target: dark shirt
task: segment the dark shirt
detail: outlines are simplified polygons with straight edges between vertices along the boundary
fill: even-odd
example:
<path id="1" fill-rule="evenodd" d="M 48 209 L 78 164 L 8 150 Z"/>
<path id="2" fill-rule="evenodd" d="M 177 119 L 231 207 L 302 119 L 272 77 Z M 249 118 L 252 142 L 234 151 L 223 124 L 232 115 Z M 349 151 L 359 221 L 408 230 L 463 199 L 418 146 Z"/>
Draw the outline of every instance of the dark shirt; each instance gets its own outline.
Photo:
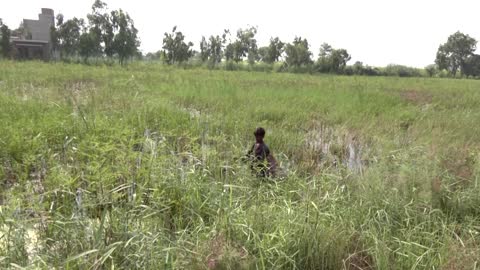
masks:
<path id="1" fill-rule="evenodd" d="M 263 177 L 267 176 L 268 172 L 268 158 L 270 155 L 270 151 L 268 147 L 265 143 L 261 142 L 263 143 L 255 143 L 252 147 L 248 154 L 252 162 L 251 169 L 259 176 L 263 176 Z"/>

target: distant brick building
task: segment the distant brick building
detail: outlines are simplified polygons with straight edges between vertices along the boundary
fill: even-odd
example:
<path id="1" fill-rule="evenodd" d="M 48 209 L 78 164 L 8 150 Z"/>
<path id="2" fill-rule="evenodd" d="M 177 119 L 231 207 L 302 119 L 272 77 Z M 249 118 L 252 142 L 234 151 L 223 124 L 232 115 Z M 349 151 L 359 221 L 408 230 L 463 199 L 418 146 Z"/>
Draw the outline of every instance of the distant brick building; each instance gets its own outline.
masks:
<path id="1" fill-rule="evenodd" d="M 55 21 L 54 11 L 52 9 L 42 8 L 38 20 L 23 19 L 24 32 L 20 36 L 12 37 L 11 39 L 15 57 L 21 59 L 37 59 L 50 60 L 52 51 L 51 38 L 51 29 L 54 25 Z"/>

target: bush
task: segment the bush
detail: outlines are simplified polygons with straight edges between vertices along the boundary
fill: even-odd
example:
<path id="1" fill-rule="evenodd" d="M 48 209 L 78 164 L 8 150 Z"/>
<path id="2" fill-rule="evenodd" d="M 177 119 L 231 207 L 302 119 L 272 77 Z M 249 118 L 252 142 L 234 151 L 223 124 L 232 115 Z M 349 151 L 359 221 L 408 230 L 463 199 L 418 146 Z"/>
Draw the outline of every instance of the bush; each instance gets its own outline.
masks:
<path id="1" fill-rule="evenodd" d="M 419 77 L 422 75 L 419 69 L 405 66 L 401 65 L 388 65 L 383 71 L 384 75 L 387 76 L 409 77 Z"/>
<path id="2" fill-rule="evenodd" d="M 426 75 L 429 77 L 433 77 L 437 75 L 439 71 L 436 65 L 432 64 L 427 66 L 426 66 L 424 70 L 425 70 Z"/>
<path id="3" fill-rule="evenodd" d="M 260 62 L 253 65 L 249 65 L 249 71 L 264 72 L 272 72 L 274 69 L 274 64 L 269 64 L 262 62 Z"/>
<path id="4" fill-rule="evenodd" d="M 380 70 L 377 68 L 366 66 L 362 71 L 362 75 L 373 76 L 378 76 L 382 75 Z"/>
<path id="5" fill-rule="evenodd" d="M 232 71 L 241 70 L 241 68 L 239 64 L 233 61 L 229 60 L 230 61 L 226 61 L 223 66 L 225 70 Z"/>

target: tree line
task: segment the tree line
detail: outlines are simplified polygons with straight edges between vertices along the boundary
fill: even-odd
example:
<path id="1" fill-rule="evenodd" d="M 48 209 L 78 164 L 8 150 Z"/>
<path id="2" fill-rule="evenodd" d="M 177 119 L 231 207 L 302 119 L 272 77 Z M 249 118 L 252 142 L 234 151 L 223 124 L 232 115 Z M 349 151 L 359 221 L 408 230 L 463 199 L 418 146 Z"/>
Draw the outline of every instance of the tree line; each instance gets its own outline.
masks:
<path id="1" fill-rule="evenodd" d="M 143 55 L 139 52 L 140 41 L 132 17 L 121 9 L 109 11 L 106 3 L 99 0 L 95 0 L 90 13 L 86 15 L 87 20 L 75 17 L 66 21 L 62 14 L 56 15 L 56 24 L 51 28 L 52 53 L 56 58 L 66 60 L 79 57 L 83 62 L 88 62 L 90 58 L 101 59 L 117 59 L 121 65 L 132 59 L 158 60 L 170 65 L 190 65 L 194 63 L 212 68 L 237 69 L 286 71 L 290 72 L 329 73 L 349 75 L 392 76 L 412 77 L 417 76 L 443 77 L 450 76 L 480 77 L 480 55 L 475 54 L 477 41 L 468 35 L 458 32 L 451 35 L 445 43 L 440 45 L 436 56 L 435 63 L 422 69 L 408 67 L 400 65 L 392 65 L 382 68 L 371 67 L 358 62 L 348 66 L 351 56 L 346 49 L 333 47 L 324 42 L 319 49 L 318 57 L 314 60 L 308 39 L 296 36 L 291 42 L 284 42 L 278 37 L 272 37 L 266 46 L 259 46 L 256 38 L 258 27 L 239 28 L 235 33 L 225 30 L 219 34 L 203 36 L 199 43 L 200 51 L 195 51 L 193 42 L 187 42 L 184 34 L 176 27 L 164 34 L 161 50 Z M 0 49 L 4 58 L 8 58 L 12 50 L 9 40 L 11 36 L 26 35 L 22 25 L 17 29 L 12 31 L 0 20 Z"/>
<path id="2" fill-rule="evenodd" d="M 66 60 L 78 57 L 85 62 L 92 58 L 118 59 L 119 63 L 123 65 L 126 61 L 139 54 L 140 41 L 138 37 L 138 31 L 135 27 L 133 20 L 126 11 L 125 13 L 122 9 L 109 11 L 106 3 L 100 0 L 96 0 L 92 6 L 91 13 L 87 14 L 87 20 L 75 17 L 71 19 L 66 20 L 62 14 L 58 14 L 55 19 L 55 24 L 50 28 L 51 46 L 51 53 L 54 58 Z M 28 30 L 24 28 L 22 23 L 19 28 L 12 31 L 5 25 L 1 24 L 1 50 L 4 58 L 9 58 L 12 54 L 13 48 L 9 41 L 11 36 L 18 36 L 28 39 Z"/>
<path id="3" fill-rule="evenodd" d="M 122 65 L 130 58 L 139 53 L 140 41 L 138 37 L 138 31 L 135 27 L 133 19 L 123 9 L 108 11 L 107 4 L 100 0 L 96 0 L 92 6 L 91 13 L 87 14 L 87 22 L 83 19 L 74 18 L 65 21 L 62 14 L 56 15 L 56 26 L 51 29 L 52 48 L 54 53 L 58 53 L 60 58 L 63 59 L 75 56 L 80 56 L 85 62 L 92 57 L 105 57 L 111 59 L 115 56 Z"/>
<path id="4" fill-rule="evenodd" d="M 194 43 L 185 41 L 185 35 L 175 27 L 174 27 L 171 33 L 165 33 L 164 37 L 162 50 L 155 53 L 150 53 L 146 55 L 146 59 L 161 60 L 168 64 L 182 64 L 187 62 L 194 58 L 211 68 L 215 68 L 223 62 L 230 63 L 230 66 L 245 62 L 252 66 L 258 63 L 264 63 L 270 65 L 281 62 L 284 69 L 293 70 L 315 70 L 321 72 L 326 72 L 343 73 L 347 63 L 351 58 L 346 49 L 336 49 L 326 43 L 322 45 L 318 59 L 316 62 L 312 59 L 313 54 L 310 50 L 309 44 L 306 38 L 297 37 L 290 43 L 283 42 L 278 37 L 272 38 L 267 46 L 259 47 L 256 39 L 257 27 L 250 27 L 243 29 L 239 29 L 233 36 L 228 29 L 220 34 L 207 37 L 203 36 L 199 44 L 200 51 L 196 53 L 193 49 Z"/>
<path id="5" fill-rule="evenodd" d="M 313 54 L 310 50 L 310 46 L 306 38 L 296 37 L 289 43 L 285 43 L 277 37 L 271 38 L 267 46 L 259 47 L 255 38 L 257 31 L 256 26 L 238 30 L 233 38 L 229 30 L 224 30 L 223 34 L 213 35 L 208 37 L 203 36 L 200 42 L 200 52 L 193 51 L 193 42 L 186 42 L 184 34 L 175 27 L 171 33 L 165 33 L 162 50 L 155 53 L 148 53 L 145 57 L 151 60 L 160 60 L 170 65 L 175 64 L 189 63 L 194 59 L 210 68 L 216 68 L 221 65 L 227 70 L 242 69 L 244 61 L 248 64 L 246 69 L 261 70 L 274 70 L 274 65 L 278 65 L 277 71 L 320 73 L 330 73 L 348 75 L 388 76 L 413 77 L 425 76 L 430 77 L 469 77 L 476 78 L 480 77 L 480 55 L 475 54 L 477 41 L 468 35 L 458 32 L 451 35 L 445 43 L 439 46 L 435 63 L 422 69 L 393 64 L 382 68 L 371 67 L 358 61 L 351 65 L 346 64 L 351 60 L 351 56 L 346 49 L 335 48 L 325 42 L 321 45 L 317 59 L 313 60 Z M 264 64 L 256 69 L 257 64 Z"/>

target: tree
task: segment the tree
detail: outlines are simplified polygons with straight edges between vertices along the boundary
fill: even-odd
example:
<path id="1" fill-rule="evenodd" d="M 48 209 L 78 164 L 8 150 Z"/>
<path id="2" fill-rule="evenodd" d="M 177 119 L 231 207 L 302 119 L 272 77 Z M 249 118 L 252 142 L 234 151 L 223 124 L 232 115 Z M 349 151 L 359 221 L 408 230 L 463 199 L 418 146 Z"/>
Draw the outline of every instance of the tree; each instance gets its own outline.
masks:
<path id="1" fill-rule="evenodd" d="M 332 53 L 331 57 L 332 59 L 332 67 L 335 72 L 341 72 L 345 67 L 349 60 L 350 61 L 351 60 L 351 56 L 347 51 L 346 49 L 335 49 Z"/>
<path id="2" fill-rule="evenodd" d="M 313 63 L 311 58 L 312 54 L 309 50 L 309 45 L 307 39 L 303 39 L 300 37 L 295 37 L 294 41 L 290 45 L 290 43 L 285 46 L 285 51 L 286 55 L 285 62 L 288 67 L 296 67 L 307 66 Z"/>
<path id="3" fill-rule="evenodd" d="M 460 32 L 456 32 L 449 37 L 446 43 L 440 45 L 437 54 L 435 62 L 440 70 L 448 70 L 451 75 L 455 76 L 459 70 L 463 72 L 465 68 L 465 64 L 467 59 L 472 56 L 476 49 L 477 41 L 473 38 Z"/>
<path id="4" fill-rule="evenodd" d="M 216 35 L 218 36 L 210 36 L 209 40 L 210 56 L 210 60 L 213 64 L 220 63 L 223 57 L 223 48 L 226 41 L 227 30 L 226 29 L 222 35 L 222 36 Z"/>
<path id="5" fill-rule="evenodd" d="M 266 63 L 265 59 L 267 59 L 268 55 L 268 46 L 263 46 L 258 49 L 257 56 L 257 60 L 260 61 L 264 62 Z"/>
<path id="6" fill-rule="evenodd" d="M 257 33 L 257 27 L 250 27 L 246 29 L 238 29 L 236 36 L 236 40 L 228 44 L 225 50 L 225 57 L 227 61 L 232 60 L 238 63 L 247 57 L 248 63 L 253 64 L 258 57 L 258 49 L 257 42 L 255 36 Z"/>
<path id="7" fill-rule="evenodd" d="M 81 31 L 84 26 L 84 19 L 78 19 L 75 17 L 72 19 L 63 22 L 63 16 L 61 16 L 61 20 L 56 20 L 61 24 L 57 25 L 58 45 L 60 49 L 61 58 L 74 56 L 78 53 L 80 40 Z"/>
<path id="8" fill-rule="evenodd" d="M 100 54 L 104 53 L 106 56 L 111 57 L 114 55 L 115 51 L 113 43 L 115 35 L 113 27 L 113 19 L 111 13 L 108 12 L 107 4 L 100 0 L 96 0 L 92 6 L 92 12 L 87 15 L 90 27 L 91 37 L 93 40 L 96 53 Z"/>
<path id="9" fill-rule="evenodd" d="M 210 50 L 209 45 L 205 37 L 203 36 L 202 35 L 202 39 L 200 43 L 200 57 L 202 62 L 206 62 L 210 56 Z"/>
<path id="10" fill-rule="evenodd" d="M 155 52 L 150 52 L 146 54 L 145 59 L 153 61 L 154 60 L 158 60 L 160 59 L 162 55 L 162 51 L 159 51 Z"/>
<path id="11" fill-rule="evenodd" d="M 239 43 L 239 45 L 237 45 L 237 50 L 239 54 L 242 58 L 246 56 L 248 60 L 249 64 L 254 64 L 255 61 L 257 57 L 258 49 L 257 42 L 255 38 L 255 36 L 257 33 L 257 28 L 255 27 L 249 27 L 251 28 L 243 29 L 239 29 L 237 32 L 237 40 Z"/>
<path id="12" fill-rule="evenodd" d="M 213 65 L 220 63 L 223 56 L 223 48 L 226 41 L 226 36 L 228 32 L 226 29 L 222 35 L 211 36 L 207 41 L 203 36 L 200 45 L 200 55 L 202 62 L 208 62 Z"/>
<path id="13" fill-rule="evenodd" d="M 90 55 L 102 55 L 104 50 L 102 44 L 103 40 L 102 31 L 104 20 L 108 19 L 108 14 L 103 14 L 102 11 L 108 6 L 103 2 L 99 0 L 96 0 L 92 6 L 92 13 L 86 15 L 89 23 L 89 29 L 85 29 L 81 37 L 80 41 L 83 52 L 86 52 Z"/>
<path id="14" fill-rule="evenodd" d="M 120 10 L 111 12 L 111 16 L 114 36 L 112 46 L 112 50 L 118 55 L 119 61 L 121 65 L 125 64 L 125 60 L 137 54 L 140 43 L 137 36 L 138 32 L 134 25 L 134 21 L 130 18 L 129 14 L 124 12 L 120 8 Z"/>
<path id="15" fill-rule="evenodd" d="M 0 18 L 0 32 L 1 36 L 0 43 L 0 47 L 1 53 L 4 58 L 8 58 L 10 56 L 11 50 L 11 46 L 10 41 L 11 31 L 8 27 L 7 25 L 3 24 L 2 20 Z"/>
<path id="16" fill-rule="evenodd" d="M 237 40 L 231 44 L 231 48 L 233 57 L 232 57 L 235 62 L 237 63 L 244 60 L 242 59 L 247 55 L 246 51 L 245 51 L 241 41 Z"/>
<path id="17" fill-rule="evenodd" d="M 345 68 L 347 63 L 351 58 L 346 49 L 335 49 L 327 43 L 323 43 L 321 46 L 318 60 L 317 61 L 317 70 L 320 72 L 329 72 L 342 73 Z"/>
<path id="18" fill-rule="evenodd" d="M 235 50 L 234 46 L 235 47 L 233 43 L 229 43 L 226 47 L 224 52 L 225 60 L 228 61 L 234 60 Z"/>
<path id="19" fill-rule="evenodd" d="M 59 49 L 59 38 L 57 30 L 55 26 L 56 25 L 52 25 L 50 29 L 51 50 L 52 55 L 56 55 L 56 51 L 57 53 Z"/>
<path id="20" fill-rule="evenodd" d="M 11 35 L 17 37 L 18 37 L 29 40 L 32 39 L 32 36 L 24 26 L 23 20 L 19 25 L 20 26 L 16 29 L 12 31 L 11 30 Z"/>
<path id="21" fill-rule="evenodd" d="M 56 19 L 56 23 L 57 27 L 63 24 L 64 20 L 64 15 L 60 13 L 58 15 L 57 13 Z"/>
<path id="22" fill-rule="evenodd" d="M 185 43 L 185 36 L 180 31 L 176 31 L 177 27 L 175 26 L 171 33 L 165 33 L 163 41 L 164 57 L 164 61 L 168 64 L 174 64 L 181 63 L 186 61 L 194 55 L 192 48 L 193 44 L 192 42 Z"/>
<path id="23" fill-rule="evenodd" d="M 259 57 L 260 55 L 260 60 L 266 63 L 271 64 L 277 62 L 284 51 L 285 44 L 277 37 L 275 38 L 271 38 L 268 46 L 260 48 L 258 51 Z"/>
<path id="24" fill-rule="evenodd" d="M 98 37 L 95 32 L 87 29 L 85 29 L 83 33 L 80 35 L 79 40 L 79 55 L 82 57 L 84 62 L 86 63 L 89 57 L 93 56 L 98 54 L 98 41 L 97 37 Z"/>
<path id="25" fill-rule="evenodd" d="M 319 58 L 325 58 L 329 56 L 332 52 L 333 51 L 333 47 L 330 45 L 326 43 L 323 43 L 320 48 Z"/>
<path id="26" fill-rule="evenodd" d="M 476 77 L 480 77 L 480 55 L 475 54 L 471 56 L 465 61 L 464 72 L 464 73 L 468 78 L 469 76 Z"/>
<path id="27" fill-rule="evenodd" d="M 364 67 L 363 63 L 364 62 L 356 61 L 352 67 L 353 71 L 354 74 L 359 75 L 363 75 L 364 71 Z"/>
<path id="28" fill-rule="evenodd" d="M 322 72 L 331 72 L 332 70 L 331 65 L 331 61 L 330 57 L 332 53 L 333 49 L 329 44 L 325 43 L 323 43 L 320 48 L 319 57 L 317 61 L 317 68 L 316 66 L 317 71 Z"/>
<path id="29" fill-rule="evenodd" d="M 437 66 L 434 64 L 432 64 L 427 66 L 426 65 L 425 70 L 426 72 L 429 77 L 433 77 L 437 72 Z"/>
<path id="30" fill-rule="evenodd" d="M 84 62 L 87 62 L 88 58 L 92 56 L 99 56 L 103 55 L 104 49 L 102 45 L 103 42 L 105 25 L 108 24 L 110 28 L 112 34 L 113 32 L 112 25 L 110 22 L 110 17 L 107 11 L 107 4 L 99 0 L 96 0 L 92 6 L 92 13 L 88 14 L 87 16 L 89 24 L 88 27 L 84 27 L 83 32 L 79 38 L 79 55 L 83 58 Z M 111 45 L 112 43 L 108 44 Z"/>

